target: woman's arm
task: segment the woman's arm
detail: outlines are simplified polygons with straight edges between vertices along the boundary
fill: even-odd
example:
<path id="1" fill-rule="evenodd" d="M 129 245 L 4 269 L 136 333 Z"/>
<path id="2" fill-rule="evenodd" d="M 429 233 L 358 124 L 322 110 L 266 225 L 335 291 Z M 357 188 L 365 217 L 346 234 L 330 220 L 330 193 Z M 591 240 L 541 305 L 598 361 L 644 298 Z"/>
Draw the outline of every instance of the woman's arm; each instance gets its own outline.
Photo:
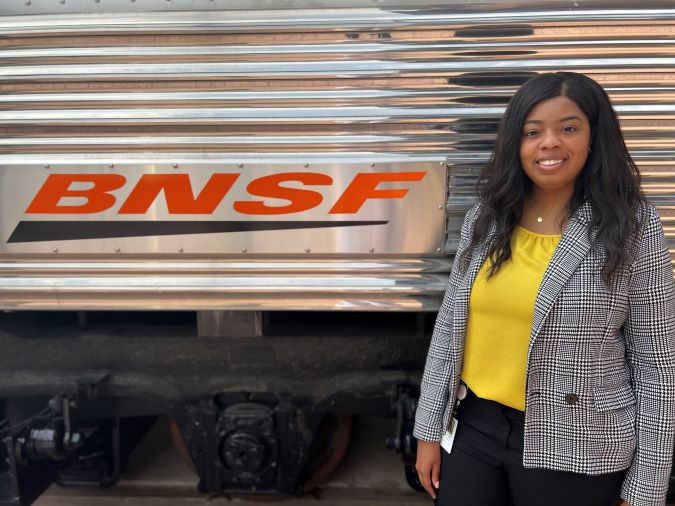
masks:
<path id="1" fill-rule="evenodd" d="M 449 381 L 452 374 L 452 363 L 450 354 L 454 299 L 458 281 L 460 277 L 460 256 L 464 253 L 469 242 L 473 220 L 479 205 L 477 204 L 467 212 L 461 229 L 460 240 L 448 283 L 441 307 L 437 316 L 421 385 L 421 392 L 416 414 L 415 425 L 413 434 L 418 439 L 416 469 L 421 482 L 432 498 L 436 499 L 436 492 L 439 488 L 441 456 L 440 440 L 444 431 L 443 418 L 447 406 Z"/>
<path id="2" fill-rule="evenodd" d="M 413 433 L 417 439 L 436 443 L 440 442 L 442 435 L 445 430 L 443 426 L 443 417 L 448 401 L 448 386 L 452 371 L 452 363 L 450 355 L 452 336 L 453 309 L 455 293 L 460 276 L 460 259 L 471 239 L 470 235 L 475 214 L 481 205 L 476 203 L 467 213 L 462 226 L 458 248 L 452 267 L 449 280 L 441 306 L 435 323 L 422 380 L 420 397 L 416 412 L 415 425 Z"/>
<path id="3" fill-rule="evenodd" d="M 675 430 L 675 293 L 672 264 L 660 219 L 656 210 L 650 205 L 647 210 L 636 256 L 631 268 L 629 287 L 629 312 L 624 328 L 627 359 L 631 373 L 631 379 L 636 399 L 636 427 L 637 445 L 634 457 L 623 484 L 621 497 L 632 506 L 655 506 L 664 504 L 669 481 Z"/>
<path id="4" fill-rule="evenodd" d="M 418 440 L 417 449 L 416 471 L 422 484 L 425 489 L 434 500 L 436 499 L 436 493 L 440 486 L 440 478 L 441 448 L 439 443 Z"/>

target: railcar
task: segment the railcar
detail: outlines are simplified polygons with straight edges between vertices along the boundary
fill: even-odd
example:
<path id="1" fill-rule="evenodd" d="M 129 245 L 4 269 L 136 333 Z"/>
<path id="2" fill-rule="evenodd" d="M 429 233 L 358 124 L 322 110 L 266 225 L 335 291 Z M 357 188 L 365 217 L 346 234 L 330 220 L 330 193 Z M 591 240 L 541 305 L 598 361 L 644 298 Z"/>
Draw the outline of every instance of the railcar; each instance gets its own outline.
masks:
<path id="1" fill-rule="evenodd" d="M 407 478 L 415 486 L 412 423 L 425 352 L 456 249 L 461 220 L 473 201 L 476 175 L 488 158 L 505 104 L 518 86 L 537 73 L 562 69 L 586 73 L 606 87 L 619 113 L 629 148 L 641 168 L 645 192 L 660 211 L 671 247 L 675 245 L 675 7 L 669 2 L 575 1 L 256 0 L 4 0 L 0 6 L 0 310 L 0 505 L 29 505 L 54 481 L 66 486 L 106 487 L 114 483 L 124 469 L 132 446 L 155 416 L 170 416 L 176 443 L 199 475 L 199 490 L 205 493 L 295 495 L 311 488 L 335 466 L 348 441 L 350 415 L 390 415 L 393 436 L 386 443 L 401 454 Z"/>

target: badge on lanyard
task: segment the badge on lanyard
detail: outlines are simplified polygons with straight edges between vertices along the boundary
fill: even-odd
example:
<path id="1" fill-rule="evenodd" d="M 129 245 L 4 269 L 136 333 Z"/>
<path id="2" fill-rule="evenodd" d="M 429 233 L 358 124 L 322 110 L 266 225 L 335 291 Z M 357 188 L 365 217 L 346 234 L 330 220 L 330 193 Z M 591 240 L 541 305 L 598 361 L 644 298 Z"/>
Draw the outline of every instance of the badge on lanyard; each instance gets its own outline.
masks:
<path id="1" fill-rule="evenodd" d="M 458 421 L 453 415 L 450 426 L 446 432 L 442 437 L 441 446 L 449 455 L 453 445 L 458 423 Z M 455 411 L 462 400 L 466 398 L 468 390 L 464 383 L 460 383 L 456 392 L 456 398 Z"/>
<path id="2" fill-rule="evenodd" d="M 454 441 L 455 436 L 458 423 L 457 419 L 453 416 L 452 418 L 450 427 L 442 437 L 441 446 L 449 455 L 451 452 Z"/>

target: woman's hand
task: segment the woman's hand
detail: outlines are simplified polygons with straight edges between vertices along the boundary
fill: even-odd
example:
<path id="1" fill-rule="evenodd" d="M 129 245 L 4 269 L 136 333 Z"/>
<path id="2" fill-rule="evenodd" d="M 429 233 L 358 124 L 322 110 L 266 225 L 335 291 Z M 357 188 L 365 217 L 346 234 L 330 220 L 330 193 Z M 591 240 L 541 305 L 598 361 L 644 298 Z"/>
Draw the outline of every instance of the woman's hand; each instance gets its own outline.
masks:
<path id="1" fill-rule="evenodd" d="M 436 492 L 440 485 L 439 480 L 440 478 L 441 450 L 439 443 L 417 440 L 417 449 L 416 470 L 419 478 L 423 486 L 433 499 L 436 499 Z"/>

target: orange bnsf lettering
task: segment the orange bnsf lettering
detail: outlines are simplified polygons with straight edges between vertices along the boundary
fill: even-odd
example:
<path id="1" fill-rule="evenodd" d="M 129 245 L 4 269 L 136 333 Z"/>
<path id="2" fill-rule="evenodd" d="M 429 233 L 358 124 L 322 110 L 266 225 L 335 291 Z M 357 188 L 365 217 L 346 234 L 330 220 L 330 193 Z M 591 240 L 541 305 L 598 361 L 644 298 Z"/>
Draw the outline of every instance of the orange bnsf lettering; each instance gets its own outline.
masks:
<path id="1" fill-rule="evenodd" d="M 233 204 L 235 210 L 243 214 L 262 215 L 285 214 L 301 212 L 317 206 L 322 202 L 323 196 L 317 192 L 305 189 L 284 187 L 279 184 L 288 181 L 299 181 L 306 185 L 329 185 L 333 182 L 330 176 L 318 173 L 303 173 L 285 173 L 266 176 L 254 180 L 246 187 L 249 193 L 256 196 L 288 200 L 290 204 L 279 206 L 268 206 L 263 200 L 251 201 L 237 201 Z"/>
<path id="2" fill-rule="evenodd" d="M 40 189 L 27 209 L 25 213 L 34 214 L 86 214 L 97 213 L 107 210 L 115 204 L 116 198 L 109 193 L 125 185 L 126 180 L 124 176 L 116 174 L 51 174 Z M 85 203 L 78 205 L 59 205 L 60 200 L 67 197 L 78 197 L 86 199 Z M 73 183 L 90 183 L 92 187 L 77 190 L 70 188 Z"/>
<path id="3" fill-rule="evenodd" d="M 420 181 L 426 174 L 426 172 L 401 172 L 395 173 L 388 172 L 384 173 L 358 173 L 345 191 L 328 213 L 333 214 L 350 214 L 357 213 L 365 202 L 369 199 L 394 199 L 403 198 L 409 190 L 407 189 L 377 189 L 378 184 L 385 182 Z"/>
<path id="4" fill-rule="evenodd" d="M 231 188 L 240 174 L 213 174 L 197 197 L 194 197 L 190 180 L 189 174 L 145 174 L 140 179 L 120 209 L 118 214 L 146 214 L 159 195 L 163 190 L 166 201 L 168 212 L 172 214 L 212 214 L 216 208 Z"/>

